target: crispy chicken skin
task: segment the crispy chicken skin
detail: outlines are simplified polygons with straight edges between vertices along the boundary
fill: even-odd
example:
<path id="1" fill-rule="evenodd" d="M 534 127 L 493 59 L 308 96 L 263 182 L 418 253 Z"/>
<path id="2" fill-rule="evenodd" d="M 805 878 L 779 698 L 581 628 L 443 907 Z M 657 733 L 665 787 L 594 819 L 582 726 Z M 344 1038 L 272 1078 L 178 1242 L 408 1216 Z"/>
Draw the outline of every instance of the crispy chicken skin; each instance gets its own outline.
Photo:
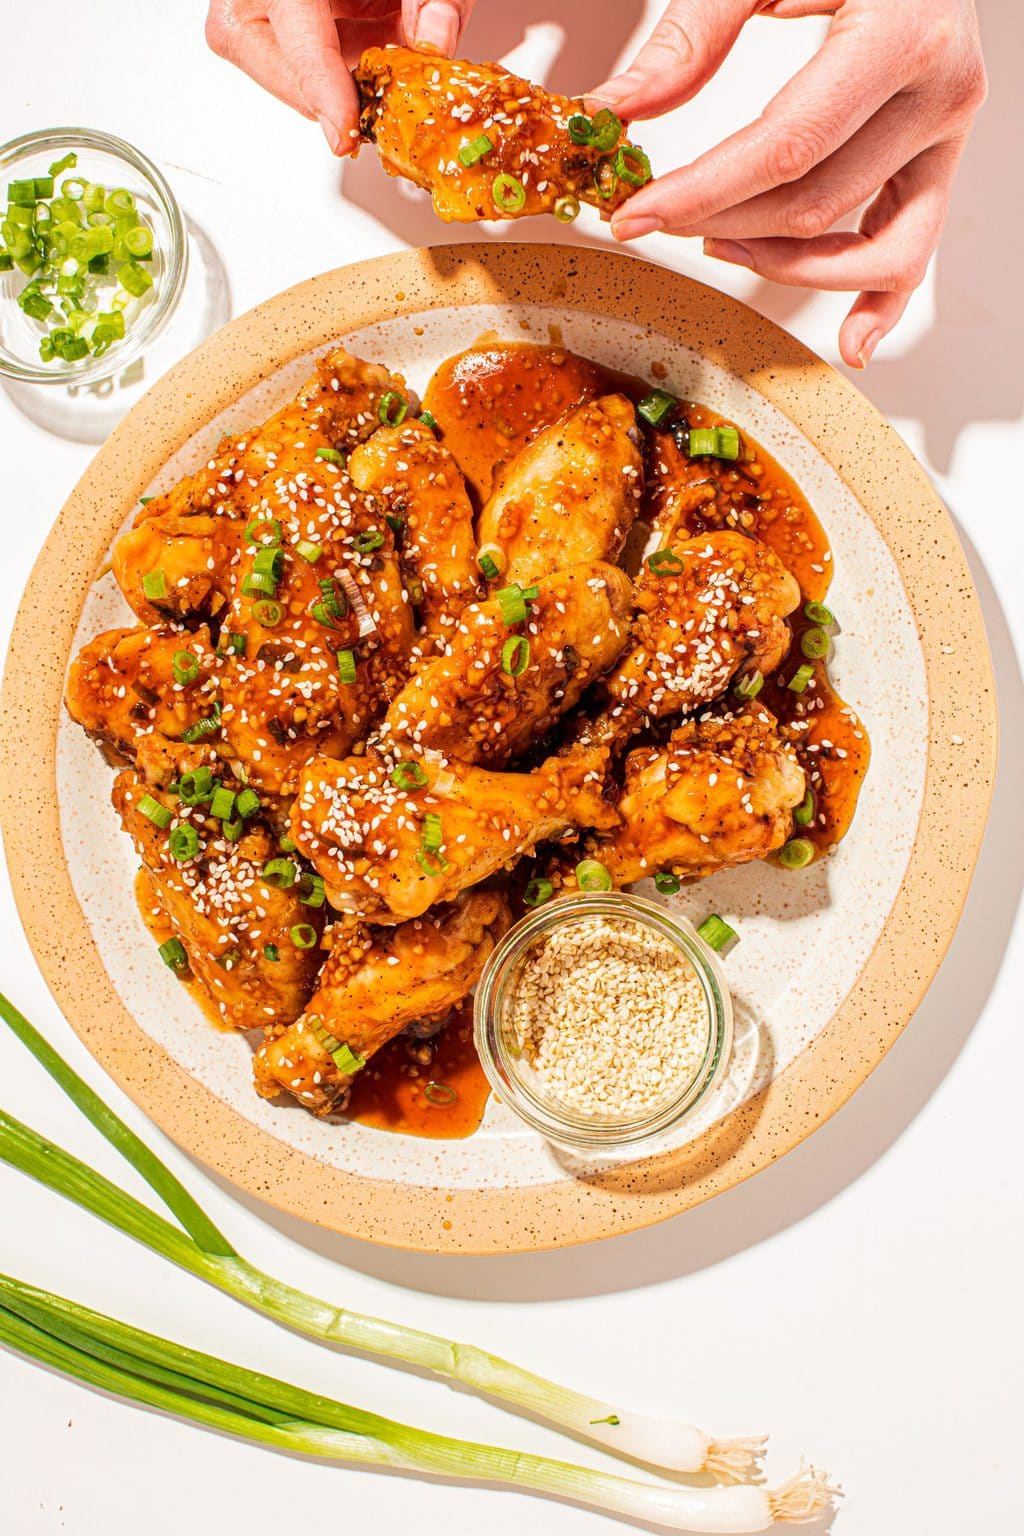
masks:
<path id="1" fill-rule="evenodd" d="M 766 708 L 753 706 L 747 713 L 689 720 L 672 734 L 665 750 L 652 745 L 632 751 L 626 760 L 625 784 L 618 806 L 623 824 L 608 835 L 587 839 L 586 852 L 606 865 L 616 886 L 626 885 L 665 869 L 687 880 L 708 875 L 719 869 L 766 857 L 783 844 L 793 829 L 792 811 L 805 796 L 805 776 L 790 748 L 779 735 L 776 720 Z M 574 876 L 567 868 L 561 883 L 567 890 L 575 886 Z"/>
<path id="2" fill-rule="evenodd" d="M 384 517 L 400 523 L 399 542 L 403 574 L 418 580 L 423 593 L 418 605 L 418 619 L 427 634 L 442 640 L 449 634 L 461 609 L 479 595 L 481 587 L 471 505 L 459 467 L 428 426 L 417 420 L 408 420 L 396 427 L 383 427 L 351 454 L 348 469 L 356 488 L 369 495 Z"/>
<path id="3" fill-rule="evenodd" d="M 631 647 L 604 680 L 604 689 L 621 728 L 629 735 L 640 722 L 664 718 L 693 709 L 720 696 L 741 666 L 770 673 L 789 651 L 790 633 L 784 618 L 796 608 L 801 597 L 798 584 L 767 545 L 737 532 L 721 531 L 679 541 L 668 538 L 658 553 L 668 551 L 672 561 L 663 576 L 656 573 L 645 559 L 636 584 L 636 616 Z"/>
<path id="4" fill-rule="evenodd" d="M 139 626 L 106 631 L 89 642 L 72 662 L 66 688 L 66 704 L 71 717 L 121 761 L 134 762 L 146 739 L 155 736 L 160 744 L 178 740 L 209 711 L 211 680 L 217 660 L 205 625 L 191 632 Z M 199 665 L 195 681 L 180 684 L 174 676 L 174 656 L 189 651 Z"/>
<path id="5" fill-rule="evenodd" d="M 295 925 L 308 924 L 319 934 L 323 919 L 318 909 L 302 905 L 298 884 L 284 891 L 262 880 L 263 865 L 277 853 L 274 841 L 258 822 L 249 823 L 239 842 L 229 842 L 201 807 L 189 810 L 171 793 L 156 793 L 128 769 L 115 778 L 112 801 L 149 874 L 152 891 L 186 951 L 190 970 L 225 1024 L 242 1031 L 296 1019 L 310 994 L 322 956 L 315 942 L 310 948 L 298 948 L 290 934 Z M 193 826 L 200 836 L 195 857 L 179 863 L 170 852 L 170 832 L 180 825 Z M 171 827 L 162 830 L 138 808 L 147 792 L 175 814 Z M 275 962 L 266 953 L 268 944 L 278 957 Z"/>
<path id="6" fill-rule="evenodd" d="M 431 193 L 435 212 L 443 222 L 467 222 L 550 213 L 563 195 L 594 205 L 606 220 L 636 189 L 628 179 L 610 174 L 617 149 L 628 142 L 623 131 L 607 151 L 574 143 L 567 130 L 571 116 L 586 113 L 582 100 L 551 95 L 494 63 L 480 64 L 456 61 L 395 46 L 366 49 L 354 73 L 362 104 L 360 127 L 363 138 L 374 143 L 387 174 L 403 177 Z M 515 177 L 525 195 L 520 207 L 497 202 L 493 183 L 498 175 Z M 468 168 L 460 161 L 459 151 L 485 135 L 493 147 Z M 599 178 L 607 195 L 598 190 Z"/>
<path id="7" fill-rule="evenodd" d="M 633 584 L 622 570 L 599 561 L 574 566 L 538 582 L 538 596 L 527 604 L 527 620 L 508 626 L 497 598 L 466 607 L 442 655 L 421 665 L 392 704 L 380 730 L 380 741 L 400 752 L 403 740 L 472 763 L 499 768 L 525 753 L 611 664 L 628 639 Z M 529 646 L 525 668 L 519 676 L 502 662 L 510 642 L 520 635 Z"/>
<path id="8" fill-rule="evenodd" d="M 611 827 L 619 818 L 602 796 L 602 782 L 585 753 L 551 759 L 531 773 L 494 773 L 431 753 L 410 750 L 389 758 L 373 753 L 338 761 L 320 757 L 306 767 L 291 817 L 291 837 L 324 880 L 328 900 L 338 910 L 388 924 L 419 916 L 435 903 L 453 901 L 464 890 L 506 867 L 540 841 L 556 839 L 573 827 Z M 440 821 L 440 847 L 424 847 L 429 815 Z M 392 776 L 396 771 L 408 783 L 411 769 L 415 787 L 399 788 Z"/>
<path id="9" fill-rule="evenodd" d="M 531 584 L 547 574 L 587 560 L 617 560 L 636 516 L 643 487 L 643 474 L 634 407 L 624 396 L 612 395 L 582 404 L 532 440 L 501 471 L 478 520 L 479 545 L 497 544 L 507 560 L 501 583 Z"/>
<path id="10" fill-rule="evenodd" d="M 301 1018 L 279 1033 L 271 1032 L 253 1060 L 256 1091 L 268 1099 L 287 1092 L 317 1115 L 343 1107 L 354 1073 L 342 1071 L 324 1040 L 324 1033 L 365 1060 L 410 1024 L 442 1019 L 467 996 L 511 919 L 508 897 L 498 891 L 468 892 L 450 905 L 389 929 L 372 929 L 356 919 L 343 920 L 334 927 L 332 946 L 317 987 Z"/>
<path id="11" fill-rule="evenodd" d="M 315 457 L 318 449 L 350 450 L 379 427 L 378 407 L 385 392 L 406 393 L 404 381 L 381 366 L 357 359 L 339 346 L 320 360 L 293 400 L 262 425 L 223 439 L 205 466 L 141 508 L 131 528 L 115 543 L 112 569 L 127 602 L 146 624 L 168 617 L 217 617 L 229 599 L 232 564 L 246 547 L 245 529 L 250 520 L 261 516 L 317 524 L 318 498 L 329 483 L 325 465 Z M 149 598 L 143 587 L 143 576 L 162 571 L 165 596 Z"/>

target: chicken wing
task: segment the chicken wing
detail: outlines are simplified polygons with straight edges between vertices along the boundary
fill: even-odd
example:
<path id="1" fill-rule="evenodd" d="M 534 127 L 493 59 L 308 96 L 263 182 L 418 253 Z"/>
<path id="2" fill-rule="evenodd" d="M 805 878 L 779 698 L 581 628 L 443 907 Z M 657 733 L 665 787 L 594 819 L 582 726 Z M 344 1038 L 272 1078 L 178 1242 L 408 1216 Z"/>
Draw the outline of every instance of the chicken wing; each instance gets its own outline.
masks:
<path id="1" fill-rule="evenodd" d="M 265 828 L 257 822 L 248 823 L 239 841 L 229 842 L 204 805 L 188 808 L 174 794 L 153 792 L 133 771 L 125 770 L 114 781 L 113 802 L 149 874 L 153 891 L 185 950 L 191 972 L 226 1025 L 243 1030 L 292 1021 L 302 1012 L 323 956 L 317 945 L 323 917 L 320 909 L 302 904 L 300 882 L 281 890 L 262 877 L 263 868 L 278 850 Z M 174 827 L 194 829 L 199 840 L 193 856 L 179 859 L 171 849 Z M 162 829 L 147 812 L 154 802 L 172 814 L 174 824 Z"/>
<path id="2" fill-rule="evenodd" d="M 775 719 L 766 708 L 754 706 L 744 714 L 689 720 L 672 734 L 665 750 L 652 746 L 635 749 L 626 760 L 625 784 L 618 806 L 623 824 L 608 835 L 586 839 L 586 855 L 602 861 L 618 887 L 667 869 L 685 880 L 705 876 L 723 868 L 766 857 L 785 842 L 793 827 L 792 811 L 805 796 L 805 776 L 791 748 L 780 736 Z M 575 887 L 575 876 L 566 866 L 559 882 L 564 890 Z"/>
<path id="3" fill-rule="evenodd" d="M 442 1019 L 462 1001 L 479 978 L 483 965 L 511 920 L 507 898 L 501 892 L 487 890 L 463 895 L 450 905 L 389 929 L 371 929 L 354 918 L 335 925 L 331 950 L 315 992 L 301 1018 L 279 1033 L 272 1031 L 253 1059 L 256 1091 L 267 1099 L 287 1092 L 318 1115 L 343 1108 L 354 1075 L 372 1054 L 410 1024 Z"/>
<path id="4" fill-rule="evenodd" d="M 624 396 L 610 395 L 583 404 L 542 432 L 503 468 L 478 520 L 479 545 L 497 545 L 504 555 L 503 581 L 529 584 L 550 573 L 589 560 L 617 560 L 637 514 L 644 483 L 634 407 Z"/>
<path id="5" fill-rule="evenodd" d="M 466 607 L 443 655 L 422 664 L 393 702 L 380 731 L 380 740 L 399 752 L 404 742 L 498 769 L 528 750 L 612 663 L 626 642 L 631 614 L 632 583 L 621 569 L 599 562 L 592 562 L 561 571 L 537 584 L 538 596 L 525 604 L 527 619 L 509 626 L 497 598 Z"/>
<path id="6" fill-rule="evenodd" d="M 353 452 L 349 461 L 349 471 L 356 488 L 372 497 L 392 526 L 398 523 L 402 566 L 408 587 L 410 575 L 418 584 L 418 616 L 426 634 L 443 639 L 451 630 L 461 609 L 479 595 L 481 583 L 471 506 L 460 471 L 450 453 L 438 441 L 430 427 L 417 420 L 409 420 L 396 427 L 383 427 Z"/>
<path id="7" fill-rule="evenodd" d="M 381 401 L 389 392 L 405 397 L 404 380 L 378 365 L 364 362 L 338 347 L 321 359 L 294 399 L 262 425 L 224 439 L 206 465 L 140 509 L 131 528 L 114 544 L 113 571 L 128 604 L 148 624 L 166 618 L 217 617 L 230 597 L 226 585 L 232 565 L 245 547 L 245 528 L 254 517 L 316 523 L 329 488 L 319 451 L 342 455 L 377 429 Z"/>
<path id="8" fill-rule="evenodd" d="M 591 124 L 581 100 L 551 95 L 494 63 L 477 65 L 393 46 L 366 49 L 354 72 L 362 104 L 360 127 L 363 138 L 375 144 L 384 169 L 430 192 L 437 217 L 446 222 L 514 218 L 555 211 L 571 221 L 580 202 L 592 203 L 606 220 L 651 174 L 646 156 L 627 142 L 621 121 L 608 110 Z M 585 125 L 592 142 L 580 142 Z"/>
<path id="9" fill-rule="evenodd" d="M 540 841 L 556 839 L 575 826 L 606 828 L 617 824 L 617 814 L 602 796 L 603 782 L 584 752 L 550 760 L 531 773 L 495 773 L 413 748 L 402 760 L 373 753 L 338 761 L 320 757 L 306 766 L 291 816 L 291 836 L 324 880 L 328 899 L 337 910 L 387 924 L 419 916 L 435 903 L 453 901 L 462 891 L 510 864 Z"/>
<path id="10" fill-rule="evenodd" d="M 155 737 L 160 744 L 179 740 L 209 712 L 215 687 L 216 656 L 205 625 L 190 633 L 166 628 L 135 627 L 111 630 L 97 636 L 82 649 L 71 664 L 66 689 L 66 704 L 71 717 L 121 761 L 134 762 L 142 745 Z"/>

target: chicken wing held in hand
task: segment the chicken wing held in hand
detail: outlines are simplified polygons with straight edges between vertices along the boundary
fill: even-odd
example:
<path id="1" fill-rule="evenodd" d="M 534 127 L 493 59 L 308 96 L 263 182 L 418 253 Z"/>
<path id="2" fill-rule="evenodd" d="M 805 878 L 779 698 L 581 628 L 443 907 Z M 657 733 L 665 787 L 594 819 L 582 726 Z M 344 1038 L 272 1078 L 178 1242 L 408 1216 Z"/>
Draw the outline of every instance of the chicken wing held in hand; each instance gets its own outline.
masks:
<path id="1" fill-rule="evenodd" d="M 480 515 L 477 532 L 481 547 L 496 544 L 506 559 L 501 581 L 529 584 L 550 573 L 587 560 L 616 561 L 638 512 L 643 486 L 643 472 L 634 407 L 623 395 L 609 395 L 579 406 L 541 433 L 504 466 Z"/>
<path id="2" fill-rule="evenodd" d="M 496 891 L 474 891 L 425 916 L 388 929 L 371 929 L 357 920 L 344 920 L 334 927 L 332 947 L 315 992 L 301 1018 L 279 1033 L 270 1032 L 253 1060 L 256 1091 L 268 1099 L 285 1091 L 318 1115 L 343 1107 L 354 1074 L 373 1054 L 410 1024 L 442 1019 L 463 1000 L 477 980 L 490 953 L 510 922 L 508 898 Z"/>
<path id="3" fill-rule="evenodd" d="M 646 155 L 627 141 L 621 121 L 608 108 L 590 121 L 580 100 L 550 94 L 493 63 L 475 64 L 393 46 L 366 49 L 354 73 L 362 104 L 360 127 L 363 138 L 374 143 L 387 174 L 406 178 L 431 193 L 435 212 L 445 223 L 512 218 L 554 212 L 565 223 L 575 217 L 581 202 L 591 203 L 606 220 L 651 174 Z"/>

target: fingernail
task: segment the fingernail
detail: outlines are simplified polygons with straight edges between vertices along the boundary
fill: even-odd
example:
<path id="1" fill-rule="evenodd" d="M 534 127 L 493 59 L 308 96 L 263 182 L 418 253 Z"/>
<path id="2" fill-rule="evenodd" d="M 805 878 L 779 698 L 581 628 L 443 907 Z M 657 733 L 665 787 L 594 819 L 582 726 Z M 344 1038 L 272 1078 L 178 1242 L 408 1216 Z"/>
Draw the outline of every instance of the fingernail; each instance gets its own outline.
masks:
<path id="1" fill-rule="evenodd" d="M 339 155 L 344 154 L 340 133 L 334 124 L 325 116 L 321 115 L 317 118 L 332 154 Z"/>
<path id="2" fill-rule="evenodd" d="M 883 331 L 878 328 L 869 333 L 858 352 L 857 356 L 860 368 L 864 368 L 870 360 L 883 335 Z"/>
<path id="3" fill-rule="evenodd" d="M 655 215 L 639 215 L 631 218 L 623 216 L 612 223 L 612 234 L 616 240 L 623 241 L 639 238 L 655 232 L 660 232 L 664 230 L 664 225 L 662 219 Z"/>
<path id="4" fill-rule="evenodd" d="M 602 106 L 614 107 L 633 93 L 638 82 L 627 74 L 608 81 L 585 96 L 585 104 L 592 113 Z"/>
<path id="5" fill-rule="evenodd" d="M 747 248 L 738 242 L 724 239 L 706 239 L 703 244 L 703 250 L 704 254 L 730 263 L 753 269 L 754 263 L 750 253 Z"/>
<path id="6" fill-rule="evenodd" d="M 415 46 L 420 49 L 435 50 L 447 57 L 454 51 L 459 35 L 459 20 L 457 14 L 448 3 L 430 4 L 429 0 L 418 15 L 416 23 Z"/>

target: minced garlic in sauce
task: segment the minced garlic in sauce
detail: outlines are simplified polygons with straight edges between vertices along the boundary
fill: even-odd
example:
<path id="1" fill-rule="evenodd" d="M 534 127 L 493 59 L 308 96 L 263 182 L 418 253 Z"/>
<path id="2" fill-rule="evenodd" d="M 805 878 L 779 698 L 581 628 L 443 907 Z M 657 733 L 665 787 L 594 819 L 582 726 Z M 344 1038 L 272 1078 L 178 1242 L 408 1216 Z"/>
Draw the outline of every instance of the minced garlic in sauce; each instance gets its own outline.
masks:
<path id="1" fill-rule="evenodd" d="M 683 1092 L 704 1060 L 710 1028 L 709 1010 L 702 983 L 692 963 L 664 936 L 629 918 L 590 916 L 548 932 L 526 951 L 514 991 L 509 1018 L 514 1041 L 537 1075 L 540 1088 L 576 1114 L 608 1119 L 637 1119 Z"/>

